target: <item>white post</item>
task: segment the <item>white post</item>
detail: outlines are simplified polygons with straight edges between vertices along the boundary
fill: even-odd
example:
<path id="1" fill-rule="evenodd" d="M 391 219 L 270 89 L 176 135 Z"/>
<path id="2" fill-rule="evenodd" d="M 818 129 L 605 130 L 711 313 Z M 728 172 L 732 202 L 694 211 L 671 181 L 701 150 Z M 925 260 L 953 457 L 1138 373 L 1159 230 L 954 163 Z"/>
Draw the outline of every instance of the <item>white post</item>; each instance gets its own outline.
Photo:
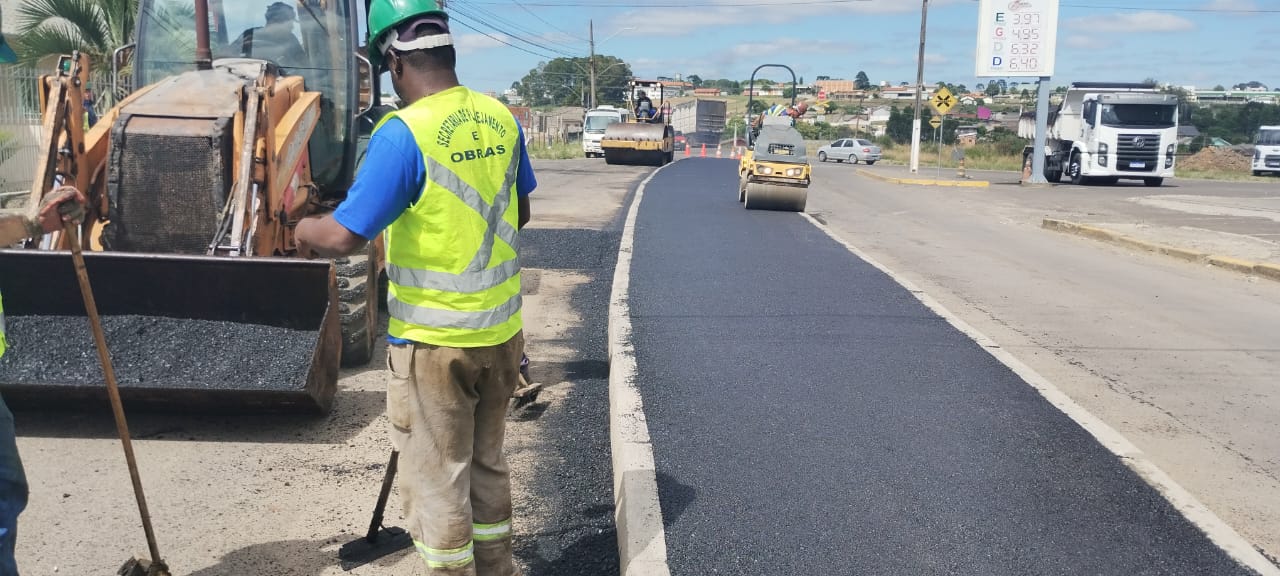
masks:
<path id="1" fill-rule="evenodd" d="M 911 173 L 917 173 L 919 169 L 920 139 L 921 133 L 921 112 L 923 93 L 923 73 L 924 63 L 928 0 L 922 0 L 922 16 L 919 47 L 914 119 L 913 123 L 910 162 L 910 169 Z"/>
<path id="2" fill-rule="evenodd" d="M 1039 77 L 1038 98 L 1036 109 L 1036 130 L 1032 155 L 1032 164 L 1031 183 L 1042 184 L 1047 183 L 1045 172 L 1046 158 L 1044 152 L 1047 139 L 1047 122 L 1049 111 L 1049 100 L 1050 92 L 1049 87 L 1050 77 Z"/>

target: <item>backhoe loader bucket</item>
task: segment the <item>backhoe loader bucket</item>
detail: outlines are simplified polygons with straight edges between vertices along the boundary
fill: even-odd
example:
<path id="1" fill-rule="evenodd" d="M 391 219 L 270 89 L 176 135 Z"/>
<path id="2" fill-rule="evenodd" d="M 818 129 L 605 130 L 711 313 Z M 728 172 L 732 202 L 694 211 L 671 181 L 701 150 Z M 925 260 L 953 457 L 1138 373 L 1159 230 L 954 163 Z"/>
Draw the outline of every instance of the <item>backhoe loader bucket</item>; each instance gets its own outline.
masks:
<path id="1" fill-rule="evenodd" d="M 600 142 L 607 164 L 642 165 L 662 166 L 671 161 L 674 154 L 674 133 L 666 124 L 628 123 L 610 123 Z"/>
<path id="2" fill-rule="evenodd" d="M 334 270 L 331 261 L 269 258 L 239 258 L 97 252 L 84 255 L 125 407 L 192 412 L 289 412 L 328 413 L 335 395 L 341 344 L 341 332 Z M 86 404 L 106 406 L 106 391 L 69 251 L 0 250 L 0 284 L 9 350 L 0 361 L 0 394 L 12 407 L 54 408 Z"/>

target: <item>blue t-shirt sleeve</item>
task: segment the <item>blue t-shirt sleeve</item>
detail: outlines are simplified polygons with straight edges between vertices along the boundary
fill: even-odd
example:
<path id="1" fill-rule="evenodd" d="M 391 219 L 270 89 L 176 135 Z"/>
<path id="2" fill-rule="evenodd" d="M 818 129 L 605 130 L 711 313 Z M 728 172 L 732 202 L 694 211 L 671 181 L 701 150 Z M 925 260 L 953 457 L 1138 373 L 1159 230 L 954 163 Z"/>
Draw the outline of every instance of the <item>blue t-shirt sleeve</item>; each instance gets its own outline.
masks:
<path id="1" fill-rule="evenodd" d="M 346 198 L 335 211 L 334 218 L 347 229 L 367 240 L 373 238 L 393 222 L 418 199 L 426 182 L 426 167 L 413 135 L 400 118 L 391 118 L 372 135 L 366 155 Z"/>
<path id="2" fill-rule="evenodd" d="M 534 190 L 537 186 L 537 181 L 530 163 L 525 142 L 525 137 L 522 126 L 517 123 L 519 134 L 519 148 L 520 158 L 516 185 L 518 197 L 528 197 Z"/>

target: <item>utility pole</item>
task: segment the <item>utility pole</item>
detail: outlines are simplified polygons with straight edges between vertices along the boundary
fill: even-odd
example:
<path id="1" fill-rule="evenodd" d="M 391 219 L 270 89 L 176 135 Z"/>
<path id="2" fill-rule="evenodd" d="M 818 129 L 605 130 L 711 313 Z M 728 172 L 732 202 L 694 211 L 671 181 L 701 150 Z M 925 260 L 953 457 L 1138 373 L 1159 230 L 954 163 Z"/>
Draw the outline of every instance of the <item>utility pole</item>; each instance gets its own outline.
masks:
<path id="1" fill-rule="evenodd" d="M 923 0 L 918 63 L 917 79 L 915 99 L 915 109 L 912 133 L 912 143 L 910 158 L 910 171 L 914 173 L 918 172 L 919 166 L 921 126 L 921 120 L 923 92 L 923 77 L 925 53 L 925 48 L 927 21 L 927 12 L 929 0 Z"/>
<path id="2" fill-rule="evenodd" d="M 589 39 L 590 51 L 589 64 L 590 86 L 590 97 L 588 109 L 594 109 L 596 106 L 596 78 L 594 42 L 593 25 L 593 21 L 589 19 Z"/>

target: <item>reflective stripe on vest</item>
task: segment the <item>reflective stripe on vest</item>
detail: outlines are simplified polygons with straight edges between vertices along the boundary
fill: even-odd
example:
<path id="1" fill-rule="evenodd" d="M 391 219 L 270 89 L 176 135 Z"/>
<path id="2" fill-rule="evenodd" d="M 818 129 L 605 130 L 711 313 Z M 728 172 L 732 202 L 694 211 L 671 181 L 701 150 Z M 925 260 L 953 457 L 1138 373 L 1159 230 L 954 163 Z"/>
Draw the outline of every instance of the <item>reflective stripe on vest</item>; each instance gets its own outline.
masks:
<path id="1" fill-rule="evenodd" d="M 492 256 L 493 239 L 495 235 L 512 247 L 518 249 L 518 231 L 502 218 L 512 200 L 508 194 L 498 194 L 492 205 L 485 201 L 480 193 L 435 159 L 427 157 L 428 179 L 437 183 L 451 192 L 468 207 L 485 217 L 488 227 L 485 232 L 485 239 L 465 270 L 459 274 L 416 268 L 410 268 L 387 262 L 388 280 L 397 284 L 426 289 L 470 293 L 490 289 L 507 281 L 519 272 L 518 260 L 508 260 L 493 268 L 484 268 Z M 501 189 L 506 190 L 514 186 L 519 164 L 520 155 L 513 153 Z"/>
<path id="2" fill-rule="evenodd" d="M 408 128 L 422 153 L 427 174 L 425 186 L 418 200 L 400 215 L 386 231 L 389 327 L 389 335 L 428 344 L 455 347 L 493 346 L 507 341 L 522 328 L 517 219 L 516 180 L 520 165 L 518 126 L 507 107 L 493 99 L 460 87 L 424 98 L 387 116 L 400 118 Z"/>

